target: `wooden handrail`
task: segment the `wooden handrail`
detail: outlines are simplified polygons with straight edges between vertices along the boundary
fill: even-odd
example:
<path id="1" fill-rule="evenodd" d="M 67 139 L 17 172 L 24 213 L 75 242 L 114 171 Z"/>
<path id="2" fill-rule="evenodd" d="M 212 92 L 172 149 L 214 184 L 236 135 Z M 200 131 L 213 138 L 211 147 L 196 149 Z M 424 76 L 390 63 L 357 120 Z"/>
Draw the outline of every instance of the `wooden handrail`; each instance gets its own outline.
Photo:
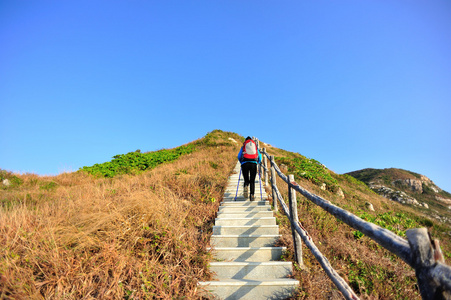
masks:
<path id="1" fill-rule="evenodd" d="M 451 294 L 451 267 L 436 259 L 437 254 L 441 255 L 441 251 L 437 241 L 431 241 L 426 229 L 409 229 L 406 233 L 408 240 L 402 238 L 391 231 L 366 221 L 320 197 L 310 192 L 303 188 L 291 178 L 282 173 L 274 160 L 274 157 L 269 155 L 264 148 L 260 151 L 269 159 L 271 166 L 271 184 L 273 192 L 273 200 L 279 199 L 273 202 L 276 210 L 278 201 L 292 224 L 293 236 L 295 240 L 294 230 L 299 235 L 314 255 L 328 275 L 346 299 L 358 299 L 347 284 L 331 266 L 328 261 L 315 246 L 307 232 L 298 221 L 293 219 L 276 185 L 275 173 L 288 184 L 290 196 L 290 190 L 294 190 L 300 193 L 306 198 L 337 218 L 355 229 L 360 231 L 375 241 L 383 247 L 401 258 L 415 270 L 421 294 L 423 299 L 451 299 L 446 296 Z M 265 176 L 268 174 L 268 168 L 264 164 Z"/>
<path id="2" fill-rule="evenodd" d="M 319 250 L 316 246 L 306 230 L 304 229 L 299 221 L 293 223 L 290 213 L 290 211 L 283 199 L 276 185 L 274 188 L 275 191 L 279 202 L 285 214 L 289 219 L 292 225 L 303 241 L 310 250 L 325 271 L 328 276 L 333 282 L 337 287 L 346 299 L 359 299 L 352 289 L 346 282 L 333 268 L 328 260 Z M 272 199 L 275 201 L 277 199 Z"/>

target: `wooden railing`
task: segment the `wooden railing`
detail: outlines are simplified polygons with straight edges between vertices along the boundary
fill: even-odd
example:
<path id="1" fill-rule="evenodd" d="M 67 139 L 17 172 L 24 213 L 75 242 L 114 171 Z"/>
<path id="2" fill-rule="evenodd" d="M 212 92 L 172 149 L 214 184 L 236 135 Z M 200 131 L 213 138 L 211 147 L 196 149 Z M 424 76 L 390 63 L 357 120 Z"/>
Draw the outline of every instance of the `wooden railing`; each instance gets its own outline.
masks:
<path id="1" fill-rule="evenodd" d="M 298 219 L 296 193 L 298 192 L 309 200 L 348 225 L 360 231 L 383 247 L 399 257 L 415 270 L 419 288 L 423 299 L 451 299 L 451 267 L 445 264 L 438 241 L 430 238 L 426 228 L 410 229 L 406 232 L 407 240 L 388 230 L 366 221 L 320 197 L 308 191 L 295 182 L 293 175 L 287 176 L 280 171 L 273 157 L 267 153 L 265 148 L 262 148 L 263 160 L 260 166 L 263 170 L 264 180 L 268 187 L 268 172 L 270 176 L 274 209 L 278 212 L 278 202 L 282 208 L 285 214 L 290 219 L 295 251 L 295 259 L 301 268 L 303 268 L 301 239 L 313 254 L 329 277 L 341 292 L 346 299 L 359 299 L 343 278 L 334 270 L 328 260 L 316 247 L 308 233 L 302 226 Z M 288 194 L 289 206 L 288 208 L 277 187 L 276 173 L 288 186 Z M 268 167 L 267 158 L 271 163 Z"/>

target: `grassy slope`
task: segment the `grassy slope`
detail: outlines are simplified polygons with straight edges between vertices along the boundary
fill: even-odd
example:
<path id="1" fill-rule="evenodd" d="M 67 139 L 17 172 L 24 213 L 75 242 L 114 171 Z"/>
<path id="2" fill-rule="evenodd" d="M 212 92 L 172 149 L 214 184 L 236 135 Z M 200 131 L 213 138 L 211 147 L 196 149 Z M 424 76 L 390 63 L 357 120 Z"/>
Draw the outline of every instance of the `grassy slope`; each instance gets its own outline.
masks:
<path id="1" fill-rule="evenodd" d="M 0 299 L 62 299 L 99 298 L 106 299 L 183 298 L 196 298 L 196 281 L 209 279 L 211 275 L 207 267 L 210 257 L 206 250 L 215 215 L 229 175 L 235 163 L 238 147 L 227 139 L 230 135 L 238 140 L 238 135 L 216 131 L 195 142 L 196 150 L 190 154 L 183 155 L 173 162 L 160 165 L 150 170 L 131 175 L 122 175 L 111 178 L 96 177 L 83 172 L 68 173 L 53 177 L 43 177 L 35 175 L 16 175 L 18 184 L 0 191 Z"/>
<path id="2" fill-rule="evenodd" d="M 318 247 L 329 260 L 333 266 L 349 283 L 362 299 L 420 299 L 414 272 L 409 266 L 374 242 L 327 213 L 298 194 L 299 216 L 301 222 L 311 236 Z M 304 170 L 299 170 L 299 165 L 294 162 L 307 159 L 300 155 L 272 147 L 267 147 L 268 153 L 276 156 L 276 162 L 288 165 L 288 174 L 295 174 L 296 181 L 302 186 L 310 191 L 355 214 L 404 236 L 407 228 L 428 226 L 434 238 L 438 238 L 448 259 L 451 257 L 451 245 L 448 233 L 449 227 L 427 218 L 410 208 L 388 200 L 374 193 L 363 183 L 347 175 L 339 175 L 325 169 L 336 181 L 330 181 L 330 186 L 325 190 L 320 189 L 319 184 Z M 304 262 L 308 270 L 297 269 L 295 276 L 302 284 L 297 298 L 304 299 L 319 299 L 339 297 L 336 289 L 327 277 L 308 249 L 304 247 Z M 287 218 L 279 214 L 278 220 L 282 227 L 283 237 L 280 244 L 288 247 L 287 261 L 293 259 L 293 249 L 290 230 Z M 367 211 L 367 203 L 374 205 L 375 212 Z M 286 185 L 279 180 L 278 187 L 286 192 Z M 344 192 L 345 198 L 341 197 L 336 193 L 338 187 Z"/>
<path id="3" fill-rule="evenodd" d="M 196 151 L 183 155 L 173 162 L 160 165 L 150 170 L 137 172 L 133 175 L 121 175 L 110 178 L 101 178 L 78 172 L 51 177 L 42 177 L 34 175 L 18 175 L 11 187 L 0 191 L 0 298 L 61 299 L 97 298 L 110 299 L 140 299 L 144 298 L 167 299 L 197 298 L 196 282 L 212 278 L 207 266 L 211 258 L 206 251 L 214 219 L 229 173 L 235 164 L 238 147 L 227 138 L 243 139 L 235 134 L 216 131 L 195 142 Z M 407 265 L 373 242 L 298 195 L 300 220 L 320 249 L 339 273 L 347 280 L 362 299 L 419 299 L 414 272 Z M 289 164 L 291 158 L 303 159 L 301 155 L 268 146 L 268 152 L 279 157 L 278 161 L 288 163 L 288 173 L 297 174 L 296 180 L 305 188 L 356 214 L 371 218 L 377 223 L 390 226 L 400 234 L 409 226 L 418 227 L 428 224 L 434 237 L 440 238 L 446 255 L 451 256 L 450 242 L 445 227 L 418 215 L 414 211 L 376 195 L 363 184 L 347 176 L 326 172 L 335 180 L 326 179 L 337 185 L 324 191 L 313 180 L 302 177 L 303 171 Z M 295 276 L 301 283 L 298 299 L 340 298 L 339 294 L 308 249 L 304 248 L 304 261 L 309 270 L 296 269 Z M 279 213 L 277 219 L 281 227 L 282 238 L 280 244 L 289 247 L 285 259 L 292 260 L 293 247 L 287 219 Z M 376 212 L 366 212 L 366 202 L 372 202 Z M 338 187 L 344 191 L 345 199 L 335 193 Z M 286 186 L 279 181 L 279 188 L 286 194 Z M 395 212 L 403 214 L 396 218 Z"/>

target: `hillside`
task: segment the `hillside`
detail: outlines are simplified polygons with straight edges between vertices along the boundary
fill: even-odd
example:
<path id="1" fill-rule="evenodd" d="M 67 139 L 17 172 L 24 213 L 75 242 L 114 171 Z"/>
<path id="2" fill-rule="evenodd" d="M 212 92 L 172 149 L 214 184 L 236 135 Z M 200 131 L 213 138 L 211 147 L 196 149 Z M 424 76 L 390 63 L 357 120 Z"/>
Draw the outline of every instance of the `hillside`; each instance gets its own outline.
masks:
<path id="1" fill-rule="evenodd" d="M 200 139 L 176 148 L 144 153 L 137 151 L 115 156 L 112 161 L 83 168 L 76 172 L 50 177 L 0 171 L 1 181 L 8 179 L 9 184 L 0 186 L 0 299 L 68 299 L 91 298 L 114 299 L 199 299 L 197 282 L 215 278 L 207 267 L 212 255 L 206 251 L 217 211 L 243 137 L 234 133 L 215 130 Z M 324 253 L 338 273 L 345 279 L 362 299 L 420 299 L 414 271 L 402 261 L 359 232 L 351 228 L 302 197 L 298 196 L 299 218 L 320 250 Z M 451 258 L 451 244 L 448 233 L 449 226 L 420 212 L 416 209 L 387 199 L 378 195 L 363 182 L 351 176 L 337 174 L 327 169 L 319 162 L 301 155 L 271 146 L 263 141 L 260 147 L 265 147 L 287 174 L 294 174 L 296 181 L 306 189 L 363 218 L 404 236 L 406 228 L 428 227 L 433 237 L 440 240 L 446 259 Z M 308 250 L 303 248 L 304 261 L 308 269 L 304 270 L 297 267 L 294 275 L 301 283 L 297 299 L 340 299 L 340 294 Z M 286 260 L 293 260 L 293 247 L 289 225 L 286 217 L 278 213 L 276 217 L 282 234 L 279 244 L 287 247 Z M 287 193 L 286 184 L 277 183 L 285 198 Z"/>
<path id="2" fill-rule="evenodd" d="M 206 250 L 218 206 L 226 185 L 228 176 L 235 164 L 239 146 L 228 138 L 243 139 L 236 134 L 215 131 L 198 140 L 174 149 L 167 149 L 148 153 L 132 152 L 117 156 L 110 162 L 84 168 L 79 171 L 50 177 L 31 174 L 14 174 L 4 170 L 0 172 L 0 299 L 169 299 L 197 299 L 197 281 L 208 280 L 212 276 L 207 267 L 210 255 Z"/>
<path id="3" fill-rule="evenodd" d="M 413 270 L 398 258 L 382 248 L 364 235 L 339 221 L 303 197 L 298 196 L 299 216 L 301 222 L 317 245 L 334 267 L 349 283 L 362 299 L 420 299 L 415 276 Z M 296 180 L 301 186 L 364 219 L 388 229 L 405 238 L 405 231 L 410 228 L 427 227 L 434 238 L 440 240 L 442 248 L 447 259 L 451 258 L 450 228 L 447 224 L 419 211 L 411 206 L 407 206 L 387 199 L 377 194 L 364 183 L 347 174 L 340 175 L 329 170 L 317 161 L 297 153 L 290 152 L 267 145 L 269 154 L 275 155 L 276 161 L 286 174 L 294 174 Z M 303 287 L 300 292 L 301 298 L 333 298 L 338 297 L 332 284 L 321 269 L 313 256 L 307 249 L 303 249 L 305 257 L 304 262 L 308 267 L 308 271 L 300 270 L 296 277 Z M 282 244 L 290 246 L 289 251 L 293 251 L 288 221 L 280 215 L 280 222 L 286 225 L 286 239 Z M 292 254 L 288 254 L 287 259 L 293 260 Z M 282 187 L 286 189 L 285 185 L 277 185 Z"/>
<path id="4" fill-rule="evenodd" d="M 393 168 L 387 169 L 365 169 L 347 173 L 349 175 L 367 184 L 372 190 L 388 199 L 413 207 L 420 213 L 431 216 L 441 222 L 451 225 L 451 194 L 443 190 L 432 182 L 428 177 L 420 174 L 405 170 Z"/>

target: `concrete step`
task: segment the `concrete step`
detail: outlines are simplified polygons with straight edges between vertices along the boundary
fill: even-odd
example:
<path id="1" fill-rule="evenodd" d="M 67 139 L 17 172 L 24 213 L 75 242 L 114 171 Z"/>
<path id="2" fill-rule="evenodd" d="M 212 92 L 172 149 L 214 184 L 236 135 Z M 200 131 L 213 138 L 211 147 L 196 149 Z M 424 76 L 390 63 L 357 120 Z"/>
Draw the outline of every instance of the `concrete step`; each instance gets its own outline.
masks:
<path id="1" fill-rule="evenodd" d="M 232 300 L 239 299 L 245 300 L 249 299 L 253 300 L 260 299 L 284 299 L 293 295 L 299 285 L 299 281 L 292 279 L 272 279 L 268 280 L 260 279 L 262 280 L 239 279 L 225 279 L 220 281 L 214 281 L 202 282 L 200 285 L 204 287 L 214 295 L 220 299 Z"/>
<path id="2" fill-rule="evenodd" d="M 242 192 L 244 191 L 244 187 L 240 184 L 240 185 L 237 189 L 237 187 L 236 183 L 235 185 L 230 185 L 226 186 L 225 192 L 236 192 L 238 189 L 238 192 Z M 254 191 L 256 192 L 259 191 L 260 193 L 260 183 L 255 183 L 255 187 Z M 264 186 L 262 183 L 262 188 L 261 192 L 265 192 Z M 250 190 L 250 187 L 249 188 Z"/>
<path id="3" fill-rule="evenodd" d="M 279 235 L 212 235 L 210 242 L 212 246 L 219 247 L 269 247 L 274 245 L 281 236 Z"/>
<path id="4" fill-rule="evenodd" d="M 226 190 L 235 190 L 236 192 L 238 186 L 238 191 L 239 190 L 243 190 L 244 188 L 244 181 L 241 181 L 240 179 L 239 187 L 238 184 L 236 181 L 231 183 L 228 183 L 226 186 Z M 260 183 L 259 181 L 255 181 L 254 184 L 255 184 L 255 188 L 256 190 L 260 188 Z M 262 187 L 264 186 L 264 182 L 261 183 Z"/>
<path id="5" fill-rule="evenodd" d="M 241 262 L 246 261 L 251 262 L 274 261 L 280 260 L 282 255 L 286 251 L 286 247 L 234 247 L 236 248 L 228 247 L 215 247 L 213 251 L 215 259 L 225 261 L 232 261 Z M 207 248 L 207 250 L 211 250 L 213 248 Z"/>
<path id="6" fill-rule="evenodd" d="M 239 187 L 238 190 L 236 184 L 235 186 L 230 186 L 226 187 L 225 192 L 228 193 L 236 193 L 238 191 L 238 193 L 242 193 L 244 190 L 244 188 L 243 187 Z M 254 191 L 255 192 L 264 193 L 266 192 L 263 185 L 262 184 L 262 188 L 260 191 L 260 186 L 258 185 L 256 185 Z M 248 192 L 250 189 L 249 187 Z"/>
<path id="7" fill-rule="evenodd" d="M 263 201 L 267 200 L 268 197 L 265 195 L 264 194 L 261 198 L 260 194 L 259 196 L 255 195 L 255 199 L 254 201 L 250 201 L 249 198 L 244 198 L 244 196 L 242 195 L 238 195 L 235 201 L 235 195 L 234 195 L 230 197 L 223 197 L 223 202 L 246 202 L 246 201 L 250 202 L 259 201 Z"/>
<path id="8" fill-rule="evenodd" d="M 252 203 L 257 202 L 268 201 L 267 198 L 263 197 L 263 199 L 259 197 L 254 200 L 255 201 L 250 201 L 249 199 L 245 199 L 245 198 L 241 196 L 242 197 L 237 197 L 235 201 L 235 197 L 229 198 L 223 198 L 221 203 L 230 202 L 247 202 Z"/>
<path id="9" fill-rule="evenodd" d="M 225 191 L 223 197 L 224 198 L 231 198 L 237 196 L 244 196 L 244 192 L 242 191 L 238 191 L 238 194 L 235 189 L 235 191 L 231 191 L 229 192 Z M 267 197 L 267 193 L 263 191 L 262 194 L 259 189 L 257 192 L 257 188 L 254 192 L 254 195 L 259 197 Z M 250 191 L 248 191 L 248 194 L 250 194 Z"/>
<path id="10" fill-rule="evenodd" d="M 223 197 L 223 199 L 234 199 L 235 197 L 235 196 L 240 198 L 244 198 L 244 194 L 242 193 L 238 193 L 237 195 L 234 191 L 233 193 L 225 193 Z M 266 200 L 268 197 L 268 195 L 264 193 L 262 194 L 255 192 L 254 195 L 256 200 L 260 200 L 262 198 Z M 249 197 L 250 193 L 248 196 Z"/>
<path id="11" fill-rule="evenodd" d="M 235 186 L 231 186 L 227 187 L 226 186 L 225 193 L 234 193 L 234 194 L 238 192 L 238 194 L 245 192 L 243 187 L 239 187 L 238 190 L 235 184 Z M 256 193 L 265 193 L 265 190 L 262 184 L 262 188 L 260 191 L 260 186 L 258 185 L 256 185 L 254 191 Z M 249 188 L 248 191 L 250 190 Z"/>
<path id="12" fill-rule="evenodd" d="M 237 207 L 240 206 L 262 206 L 269 205 L 269 201 L 260 201 L 254 200 L 256 201 L 225 201 L 221 202 L 221 206 Z"/>
<path id="13" fill-rule="evenodd" d="M 243 179 L 243 174 L 239 175 L 239 171 L 238 169 L 238 173 L 230 175 L 228 178 L 230 182 L 231 181 L 239 178 Z M 259 176 L 257 172 L 256 177 L 257 179 Z"/>
<path id="14" fill-rule="evenodd" d="M 238 192 L 238 194 L 242 194 L 244 191 L 243 187 L 239 187 L 237 190 L 237 187 L 235 186 L 229 186 L 231 187 L 226 187 L 225 192 L 226 193 L 232 193 L 234 194 Z M 256 193 L 263 193 L 261 194 L 267 193 L 262 184 L 262 188 L 260 191 L 260 186 L 258 185 L 256 185 L 254 191 Z M 250 188 L 247 190 L 250 191 Z"/>
<path id="15" fill-rule="evenodd" d="M 259 211 L 257 212 L 237 213 L 219 213 L 217 214 L 217 218 L 256 218 L 267 217 L 271 217 L 273 216 L 273 212 L 271 211 Z"/>
<path id="16" fill-rule="evenodd" d="M 213 235 L 279 235 L 279 229 L 278 225 L 264 225 L 230 226 L 218 226 L 214 225 L 213 228 Z"/>
<path id="17" fill-rule="evenodd" d="M 244 190 L 244 186 L 242 181 L 240 181 L 239 187 L 237 183 L 237 182 L 230 183 L 226 185 L 226 190 L 232 190 L 236 191 L 238 186 L 238 190 Z M 260 183 L 259 181 L 256 181 L 254 182 L 255 186 L 255 190 L 260 189 Z M 262 189 L 264 185 L 264 182 L 261 183 Z M 250 186 L 249 187 L 250 189 Z"/>
<path id="18" fill-rule="evenodd" d="M 264 262 L 210 262 L 210 270 L 216 273 L 218 279 L 228 278 L 235 279 L 251 279 L 260 278 L 271 279 L 284 278 L 288 276 L 292 273 L 292 263 L 283 261 L 268 261 Z"/>
<path id="19" fill-rule="evenodd" d="M 215 221 L 216 226 L 244 226 L 249 225 L 247 226 L 254 225 L 276 225 L 276 218 L 274 217 L 264 217 L 260 218 L 251 218 L 253 219 L 245 218 L 216 218 Z"/>
<path id="20" fill-rule="evenodd" d="M 237 206 L 239 207 L 233 206 L 220 206 L 218 212 L 221 213 L 243 213 L 252 212 L 267 211 L 271 211 L 271 207 L 269 205 L 265 206 L 261 205 L 262 206 Z"/>

